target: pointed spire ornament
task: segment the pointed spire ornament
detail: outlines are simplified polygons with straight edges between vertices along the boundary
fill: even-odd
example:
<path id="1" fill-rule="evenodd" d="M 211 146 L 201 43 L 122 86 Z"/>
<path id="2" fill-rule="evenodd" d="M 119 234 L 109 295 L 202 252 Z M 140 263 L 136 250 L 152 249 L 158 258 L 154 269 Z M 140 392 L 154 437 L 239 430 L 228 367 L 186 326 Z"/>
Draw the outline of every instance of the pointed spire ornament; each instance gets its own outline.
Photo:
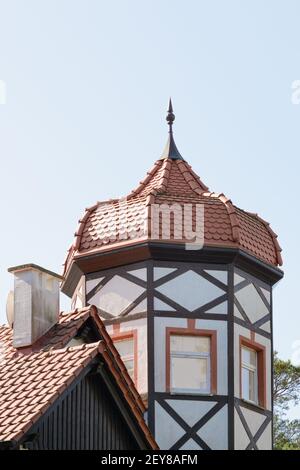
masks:
<path id="1" fill-rule="evenodd" d="M 175 120 L 175 116 L 173 112 L 173 110 L 172 101 L 170 97 L 169 104 L 168 113 L 166 119 L 167 122 L 169 126 L 169 137 L 161 158 L 162 159 L 183 160 L 184 160 L 178 150 L 174 140 L 173 133 L 173 128 L 172 128 L 174 120 Z"/>
<path id="2" fill-rule="evenodd" d="M 169 127 L 169 132 L 172 133 L 173 133 L 172 128 L 173 123 L 175 119 L 175 114 L 174 116 L 173 110 L 172 101 L 170 97 L 169 104 L 168 113 L 166 119 L 168 123 Z"/>

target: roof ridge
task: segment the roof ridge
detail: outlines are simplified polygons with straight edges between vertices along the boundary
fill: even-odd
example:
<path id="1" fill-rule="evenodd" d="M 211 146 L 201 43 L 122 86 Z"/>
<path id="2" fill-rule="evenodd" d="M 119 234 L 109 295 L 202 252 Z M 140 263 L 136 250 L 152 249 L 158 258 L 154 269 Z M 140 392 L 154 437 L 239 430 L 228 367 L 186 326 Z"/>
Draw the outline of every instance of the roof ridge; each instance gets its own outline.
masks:
<path id="1" fill-rule="evenodd" d="M 191 165 L 190 165 L 186 162 L 182 160 L 175 160 L 179 169 L 185 180 L 193 191 L 194 192 L 198 195 L 204 193 L 202 192 L 208 191 L 208 187 L 202 182 L 200 178 L 192 169 Z"/>
<path id="2" fill-rule="evenodd" d="M 70 352 L 82 350 L 91 349 L 98 349 L 99 346 L 101 342 L 103 342 L 104 341 L 100 340 L 99 341 L 91 343 L 86 343 L 78 345 L 70 346 L 63 348 L 55 349 L 51 349 L 50 352 L 56 353 L 65 351 Z"/>
<path id="3" fill-rule="evenodd" d="M 135 196 L 141 193 L 145 188 L 152 178 L 158 171 L 161 167 L 162 166 L 162 162 L 161 160 L 157 160 L 152 167 L 146 174 L 145 178 L 139 182 L 139 184 L 135 189 L 131 191 L 127 197 L 127 199 L 130 199 Z"/>
<path id="4" fill-rule="evenodd" d="M 61 318 L 69 316 L 74 315 L 81 313 L 84 313 L 90 310 L 91 308 L 91 306 L 84 306 L 86 307 L 78 308 L 73 309 L 75 310 L 66 311 L 62 311 L 59 313 L 59 317 L 58 320 Z"/>
<path id="5" fill-rule="evenodd" d="M 170 175 L 170 171 L 172 166 L 172 163 L 170 159 L 165 159 L 161 161 L 163 162 L 161 166 L 162 173 L 160 177 L 160 181 L 158 185 L 153 188 L 158 194 L 158 192 L 166 190 L 167 188 L 168 183 Z"/>
<path id="6" fill-rule="evenodd" d="M 201 195 L 205 196 L 218 199 L 219 200 L 224 204 L 228 214 L 231 226 L 232 233 L 233 239 L 235 242 L 239 243 L 240 239 L 240 226 L 238 218 L 236 212 L 235 207 L 232 202 L 231 199 L 227 198 L 224 193 L 205 192 Z"/>

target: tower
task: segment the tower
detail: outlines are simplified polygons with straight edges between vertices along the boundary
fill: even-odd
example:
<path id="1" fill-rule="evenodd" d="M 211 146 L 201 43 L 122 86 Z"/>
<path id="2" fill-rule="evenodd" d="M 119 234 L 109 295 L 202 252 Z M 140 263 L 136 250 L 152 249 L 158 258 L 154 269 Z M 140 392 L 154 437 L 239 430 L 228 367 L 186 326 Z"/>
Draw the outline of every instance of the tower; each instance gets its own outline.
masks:
<path id="1" fill-rule="evenodd" d="M 211 193 L 179 152 L 175 143 L 172 128 L 175 117 L 170 99 L 168 114 L 169 136 L 163 153 L 141 183 L 126 198 L 100 202 L 87 209 L 79 223 L 74 242 L 67 254 L 62 290 L 71 297 L 73 307 L 95 304 L 137 388 L 148 407 L 147 418 L 150 428 L 161 449 L 270 449 L 272 445 L 272 287 L 284 275 L 279 267 L 282 263 L 277 237 L 268 224 L 256 214 L 247 212 L 237 207 L 223 194 Z"/>

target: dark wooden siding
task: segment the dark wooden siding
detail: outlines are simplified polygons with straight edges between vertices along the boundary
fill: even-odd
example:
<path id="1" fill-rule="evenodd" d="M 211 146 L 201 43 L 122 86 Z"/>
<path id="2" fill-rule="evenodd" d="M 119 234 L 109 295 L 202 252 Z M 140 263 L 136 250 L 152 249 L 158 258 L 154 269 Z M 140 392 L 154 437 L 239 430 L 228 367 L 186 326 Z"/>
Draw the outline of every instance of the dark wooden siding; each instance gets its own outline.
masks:
<path id="1" fill-rule="evenodd" d="M 68 393 L 64 395 L 45 417 L 40 420 L 28 433 L 24 441 L 25 446 L 34 449 L 67 450 L 80 449 L 93 450 L 114 450 L 139 449 L 138 444 L 110 393 L 101 377 L 97 375 L 87 375 Z"/>

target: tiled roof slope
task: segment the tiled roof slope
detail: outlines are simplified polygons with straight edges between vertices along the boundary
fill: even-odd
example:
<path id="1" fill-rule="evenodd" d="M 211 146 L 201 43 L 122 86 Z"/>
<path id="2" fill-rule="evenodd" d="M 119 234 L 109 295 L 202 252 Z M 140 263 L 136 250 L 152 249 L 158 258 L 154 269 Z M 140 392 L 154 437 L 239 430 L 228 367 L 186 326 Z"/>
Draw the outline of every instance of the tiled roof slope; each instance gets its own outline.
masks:
<path id="1" fill-rule="evenodd" d="M 58 322 L 41 338 L 34 345 L 29 348 L 15 349 L 12 345 L 12 329 L 6 325 L 0 326 L 0 350 L 4 359 L 17 354 L 28 354 L 32 352 L 43 351 L 47 351 L 51 349 L 62 348 L 66 346 L 72 338 L 74 338 L 79 330 L 89 317 L 92 319 L 101 336 L 104 340 L 111 354 L 114 358 L 118 367 L 120 370 L 128 388 L 136 401 L 142 413 L 145 411 L 145 406 L 131 379 L 123 362 L 112 340 L 99 316 L 95 306 L 91 306 L 69 312 L 62 312 L 59 317 Z"/>
<path id="2" fill-rule="evenodd" d="M 69 250 L 65 265 L 65 274 L 73 258 L 89 254 L 105 251 L 112 248 L 135 243 L 145 240 L 161 239 L 161 227 L 159 227 L 159 237 L 153 237 L 150 229 L 152 221 L 151 216 L 151 210 L 152 204 L 178 204 L 182 207 L 189 203 L 195 205 L 200 203 L 204 205 L 204 246 L 236 247 L 254 256 L 264 262 L 274 266 L 282 265 L 281 250 L 277 240 L 277 236 L 266 222 L 255 214 L 246 212 L 234 206 L 231 201 L 223 195 L 210 192 L 191 168 L 189 164 L 182 160 L 173 160 L 169 159 L 158 160 L 138 187 L 134 190 L 124 199 L 100 202 L 87 209 L 79 224 L 74 243 Z M 184 236 L 180 239 L 174 237 L 174 227 L 172 222 L 170 236 L 166 241 L 187 242 Z M 195 223 L 195 209 L 193 209 L 193 222 Z"/>
<path id="3" fill-rule="evenodd" d="M 0 441 L 18 440 L 60 395 L 89 362 L 97 355 L 100 344 L 92 344 L 65 349 L 58 349 L 47 352 L 41 352 L 22 355 L 12 356 L 3 363 L 0 368 Z"/>
<path id="4" fill-rule="evenodd" d="M 0 326 L 0 343 L 1 347 L 0 366 L 0 441 L 18 441 L 31 427 L 37 420 L 95 357 L 100 354 L 114 377 L 130 408 L 151 447 L 155 449 L 157 446 L 143 418 L 145 407 L 111 339 L 97 313 L 97 308 L 92 307 L 61 314 L 58 323 L 36 344 L 30 349 L 28 348 L 17 350 L 12 347 L 12 329 L 7 326 Z M 88 318 L 92 318 L 99 330 L 102 340 L 98 342 L 74 347 L 65 347 Z"/>

